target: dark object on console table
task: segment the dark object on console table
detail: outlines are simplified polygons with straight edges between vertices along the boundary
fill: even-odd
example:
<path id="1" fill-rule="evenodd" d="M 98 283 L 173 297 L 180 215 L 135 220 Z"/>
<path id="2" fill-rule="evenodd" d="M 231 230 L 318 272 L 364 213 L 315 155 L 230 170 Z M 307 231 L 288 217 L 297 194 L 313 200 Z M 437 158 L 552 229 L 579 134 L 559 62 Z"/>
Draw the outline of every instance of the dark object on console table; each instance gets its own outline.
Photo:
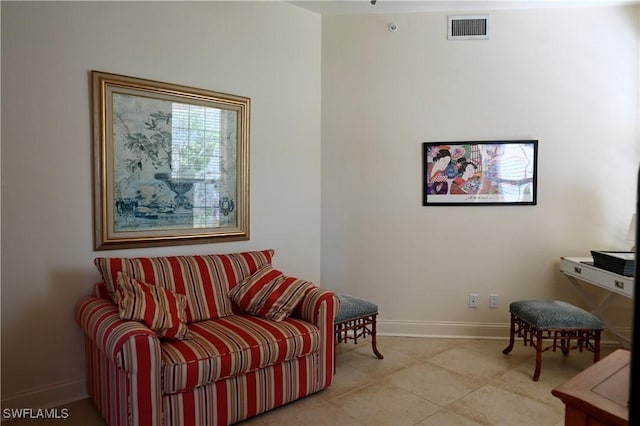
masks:
<path id="1" fill-rule="evenodd" d="M 591 253 L 594 260 L 594 266 L 622 275 L 629 276 L 634 276 L 635 268 L 635 252 L 598 251 L 592 250 Z"/>

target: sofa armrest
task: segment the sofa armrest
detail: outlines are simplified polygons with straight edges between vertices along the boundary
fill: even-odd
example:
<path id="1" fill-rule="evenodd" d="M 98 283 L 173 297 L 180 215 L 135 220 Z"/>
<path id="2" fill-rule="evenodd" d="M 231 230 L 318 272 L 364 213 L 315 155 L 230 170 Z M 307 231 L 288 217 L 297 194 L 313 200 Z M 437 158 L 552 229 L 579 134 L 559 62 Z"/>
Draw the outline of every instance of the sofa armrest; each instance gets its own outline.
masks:
<path id="1" fill-rule="evenodd" d="M 151 357 L 156 357 L 157 362 L 151 362 L 151 365 L 159 365 L 160 353 L 160 343 L 155 333 L 140 322 L 135 321 L 121 320 L 119 316 L 117 307 L 111 300 L 93 296 L 82 298 L 77 304 L 75 309 L 76 321 L 96 347 L 112 362 L 119 368 L 128 372 L 134 373 L 143 366 L 133 358 L 140 345 L 147 346 Z M 145 367 L 151 369 L 150 365 Z"/>
<path id="2" fill-rule="evenodd" d="M 330 326 L 331 334 L 333 334 L 333 323 L 339 309 L 339 299 L 334 292 L 315 286 L 308 291 L 296 309 L 295 316 L 313 324 L 320 328 Z"/>
<path id="3" fill-rule="evenodd" d="M 321 368 L 320 375 L 323 387 L 329 386 L 333 382 L 335 341 L 334 336 L 334 321 L 339 309 L 339 298 L 334 292 L 318 287 L 314 287 L 307 292 L 295 311 L 294 316 L 311 323 L 318 327 L 320 334 L 320 346 Z"/>
<path id="4" fill-rule="evenodd" d="M 89 394 L 108 424 L 139 426 L 154 426 L 160 424 L 162 419 L 161 364 L 160 342 L 155 333 L 139 322 L 120 319 L 117 307 L 110 299 L 91 296 L 82 299 L 76 304 L 75 311 L 76 321 L 86 334 L 87 354 L 88 358 L 87 387 Z M 92 354 L 98 354 L 94 359 Z"/>

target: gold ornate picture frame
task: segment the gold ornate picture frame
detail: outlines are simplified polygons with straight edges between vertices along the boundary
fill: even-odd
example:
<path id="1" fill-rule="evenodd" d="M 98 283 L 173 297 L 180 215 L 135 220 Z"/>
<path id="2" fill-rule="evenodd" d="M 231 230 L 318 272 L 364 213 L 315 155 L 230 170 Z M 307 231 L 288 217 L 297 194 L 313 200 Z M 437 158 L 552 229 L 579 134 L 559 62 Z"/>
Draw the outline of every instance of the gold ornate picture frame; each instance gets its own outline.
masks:
<path id="1" fill-rule="evenodd" d="M 91 71 L 94 160 L 94 225 L 96 250 L 232 241 L 249 239 L 249 152 L 250 98 L 178 85 L 96 71 Z"/>

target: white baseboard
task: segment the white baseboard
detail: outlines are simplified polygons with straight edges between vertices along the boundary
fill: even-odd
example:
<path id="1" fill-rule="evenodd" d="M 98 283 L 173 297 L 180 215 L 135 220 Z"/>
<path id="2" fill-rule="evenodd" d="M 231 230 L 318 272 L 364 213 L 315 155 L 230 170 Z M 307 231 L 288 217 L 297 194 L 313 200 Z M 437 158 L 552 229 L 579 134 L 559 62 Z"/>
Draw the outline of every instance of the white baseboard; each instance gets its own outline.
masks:
<path id="1" fill-rule="evenodd" d="M 6 395 L 2 395 L 2 412 L 0 412 L 0 416 L 3 421 L 7 420 L 3 414 L 5 409 L 25 409 L 29 408 L 36 409 L 45 409 L 62 406 L 71 402 L 77 401 L 88 397 L 86 389 L 84 376 L 75 377 L 75 378 L 46 385 Z"/>
<path id="2" fill-rule="evenodd" d="M 509 334 L 509 323 L 479 323 L 428 321 L 381 320 L 377 320 L 377 333 L 380 335 L 397 336 L 418 337 L 459 338 L 496 339 L 508 338 Z"/>
<path id="3" fill-rule="evenodd" d="M 509 337 L 510 323 L 480 323 L 429 321 L 420 321 L 386 320 L 379 319 L 377 322 L 377 334 L 381 336 L 429 337 L 436 338 L 458 338 L 481 339 L 498 339 L 507 340 Z M 602 344 L 619 344 L 617 338 L 611 333 L 605 330 L 602 337 Z M 631 327 L 616 327 L 618 331 L 627 336 L 631 335 Z"/>

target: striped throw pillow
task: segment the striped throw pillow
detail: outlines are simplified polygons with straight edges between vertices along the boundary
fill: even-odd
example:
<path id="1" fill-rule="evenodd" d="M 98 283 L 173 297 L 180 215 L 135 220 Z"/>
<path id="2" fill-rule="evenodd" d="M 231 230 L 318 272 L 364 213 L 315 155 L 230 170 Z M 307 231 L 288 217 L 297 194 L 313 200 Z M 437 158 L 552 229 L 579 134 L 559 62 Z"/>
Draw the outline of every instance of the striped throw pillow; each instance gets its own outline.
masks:
<path id="1" fill-rule="evenodd" d="M 187 300 L 185 296 L 161 287 L 144 283 L 122 274 L 118 273 L 117 281 L 116 298 L 120 318 L 128 320 L 141 321 L 161 338 L 182 340 L 190 338 L 186 322 L 186 310 Z"/>
<path id="2" fill-rule="evenodd" d="M 266 265 L 251 276 L 230 290 L 229 296 L 242 310 L 251 314 L 278 322 L 288 317 L 303 298 L 307 290 L 314 287 L 314 283 L 292 277 L 288 277 L 270 265 Z"/>
<path id="3" fill-rule="evenodd" d="M 115 303 L 116 280 L 119 273 L 148 284 L 160 286 L 179 294 L 184 294 L 187 298 L 187 322 L 189 323 L 233 315 L 232 303 L 228 295 L 229 289 L 253 274 L 261 267 L 272 262 L 274 250 L 263 250 L 228 254 L 146 257 L 133 258 L 117 257 L 98 257 L 93 261 L 100 272 L 110 296 Z"/>

